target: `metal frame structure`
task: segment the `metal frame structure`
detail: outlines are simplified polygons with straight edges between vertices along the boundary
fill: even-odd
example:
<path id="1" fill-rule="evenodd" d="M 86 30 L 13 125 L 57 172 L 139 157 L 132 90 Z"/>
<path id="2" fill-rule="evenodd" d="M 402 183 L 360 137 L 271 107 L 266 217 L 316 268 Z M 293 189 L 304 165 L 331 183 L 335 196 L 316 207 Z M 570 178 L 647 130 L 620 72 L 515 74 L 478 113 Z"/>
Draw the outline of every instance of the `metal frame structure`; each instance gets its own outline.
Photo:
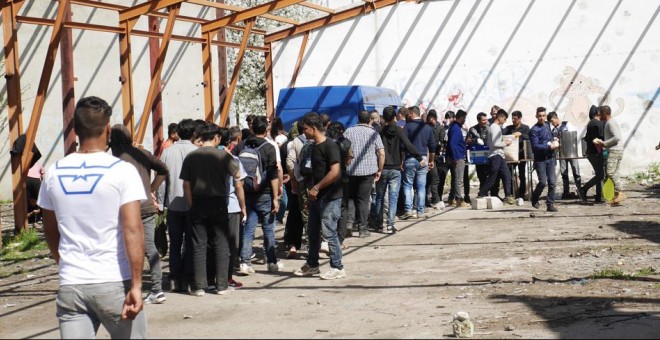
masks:
<path id="1" fill-rule="evenodd" d="M 43 109 L 58 49 L 62 48 L 62 67 L 67 79 L 62 81 L 65 130 L 65 154 L 75 150 L 75 138 L 71 124 L 74 99 L 73 86 L 73 58 L 70 34 L 70 29 L 89 30 L 118 34 L 120 43 L 120 75 L 123 116 L 123 122 L 134 135 L 134 141 L 141 145 L 144 138 L 148 121 L 155 102 L 160 95 L 160 79 L 169 44 L 173 40 L 200 44 L 202 49 L 202 68 L 204 92 L 204 118 L 208 121 L 214 121 L 214 97 L 211 46 L 238 48 L 238 57 L 227 90 L 223 91 L 227 79 L 220 79 L 222 96 L 227 96 L 221 102 L 222 108 L 219 120 L 220 125 L 225 125 L 240 71 L 243 57 L 247 49 L 265 53 L 266 93 L 267 116 L 274 114 L 271 43 L 300 34 L 306 34 L 295 68 L 291 86 L 295 84 L 310 31 L 372 12 L 377 9 L 397 3 L 400 0 L 366 0 L 354 7 L 339 11 L 304 0 L 269 0 L 259 5 L 247 8 L 224 4 L 223 0 L 148 0 L 131 7 L 95 0 L 52 0 L 59 2 L 56 19 L 20 16 L 19 12 L 25 3 L 38 0 L 0 0 L 0 7 L 2 11 L 10 141 L 11 146 L 24 131 L 22 117 L 18 30 L 18 23 L 52 26 L 52 31 L 30 121 L 26 133 L 27 141 L 23 155 L 12 156 L 12 184 L 14 203 L 14 222 L 16 232 L 27 229 L 27 204 L 25 184 L 35 138 Z M 158 51 L 152 51 L 155 62 L 152 66 L 150 83 L 139 125 L 136 130 L 135 123 L 131 39 L 132 35 L 161 40 Z M 118 26 L 108 26 L 71 21 L 71 5 L 113 11 L 118 14 Z M 303 6 L 324 13 L 321 17 L 305 23 L 270 13 L 294 5 Z M 211 20 L 178 15 L 182 4 L 196 5 L 215 9 L 220 13 L 230 13 Z M 143 16 L 167 18 L 164 34 L 152 29 L 145 31 L 134 29 L 139 17 Z M 172 34 L 175 25 L 178 21 L 201 24 L 201 37 L 183 36 Z M 255 27 L 255 21 L 258 17 L 278 22 L 283 29 L 269 34 Z M 241 44 L 226 42 L 224 38 L 217 38 L 224 29 L 244 31 Z M 249 34 L 264 35 L 264 46 L 248 45 Z"/>

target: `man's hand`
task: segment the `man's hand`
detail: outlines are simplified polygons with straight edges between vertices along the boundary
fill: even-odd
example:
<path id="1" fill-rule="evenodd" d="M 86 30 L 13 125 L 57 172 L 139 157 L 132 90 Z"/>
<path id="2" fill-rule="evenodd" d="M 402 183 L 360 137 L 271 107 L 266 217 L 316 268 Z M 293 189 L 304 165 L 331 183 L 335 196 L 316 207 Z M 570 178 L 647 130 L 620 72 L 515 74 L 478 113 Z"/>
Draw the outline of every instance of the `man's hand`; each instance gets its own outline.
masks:
<path id="1" fill-rule="evenodd" d="M 277 199 L 273 199 L 272 202 L 272 213 L 277 213 L 279 209 L 279 198 Z"/>
<path id="2" fill-rule="evenodd" d="M 284 174 L 283 177 L 283 183 L 285 184 L 289 182 L 291 178 L 289 174 Z"/>
<path id="3" fill-rule="evenodd" d="M 314 186 L 309 190 L 308 197 L 311 200 L 315 200 L 318 198 L 319 190 L 316 186 Z"/>
<path id="4" fill-rule="evenodd" d="M 513 143 L 512 142 L 510 139 L 506 139 L 505 141 L 505 145 L 508 146 L 509 146 Z"/>
<path id="5" fill-rule="evenodd" d="M 434 161 L 430 161 L 428 165 L 429 169 L 434 169 L 435 167 L 435 163 Z"/>
<path id="6" fill-rule="evenodd" d="M 143 309 L 143 304 L 141 290 L 140 288 L 131 288 L 127 294 L 123 305 L 122 312 L 121 316 L 123 320 L 134 320 L 137 316 Z"/>
<path id="7" fill-rule="evenodd" d="M 381 178 L 382 171 L 378 170 L 380 171 L 377 171 L 374 175 L 374 181 L 377 181 L 375 182 L 379 181 L 380 177 Z"/>

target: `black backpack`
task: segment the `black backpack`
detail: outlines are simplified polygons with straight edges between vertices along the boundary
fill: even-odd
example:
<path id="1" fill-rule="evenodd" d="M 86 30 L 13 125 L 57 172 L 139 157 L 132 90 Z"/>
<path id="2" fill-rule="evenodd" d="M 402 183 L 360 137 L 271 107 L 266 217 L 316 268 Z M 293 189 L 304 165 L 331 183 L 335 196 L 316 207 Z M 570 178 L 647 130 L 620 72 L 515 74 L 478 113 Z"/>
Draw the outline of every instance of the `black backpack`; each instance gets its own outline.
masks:
<path id="1" fill-rule="evenodd" d="M 267 176 L 265 167 L 261 158 L 260 151 L 269 142 L 265 142 L 256 148 L 246 145 L 240 152 L 238 157 L 243 167 L 247 174 L 247 176 L 244 180 L 244 189 L 246 193 L 259 193 L 265 184 Z"/>

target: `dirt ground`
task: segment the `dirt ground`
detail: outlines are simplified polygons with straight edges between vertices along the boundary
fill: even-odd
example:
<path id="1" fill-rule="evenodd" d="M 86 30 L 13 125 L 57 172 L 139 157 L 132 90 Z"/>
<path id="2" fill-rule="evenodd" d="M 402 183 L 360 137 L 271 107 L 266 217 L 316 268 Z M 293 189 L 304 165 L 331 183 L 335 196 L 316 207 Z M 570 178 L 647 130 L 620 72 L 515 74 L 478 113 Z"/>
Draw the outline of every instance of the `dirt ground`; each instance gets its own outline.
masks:
<path id="1" fill-rule="evenodd" d="M 207 295 L 202 298 L 168 292 L 165 304 L 146 306 L 150 337 L 161 338 L 452 338 L 451 316 L 458 311 L 469 312 L 478 338 L 660 338 L 660 276 L 657 272 L 633 275 L 626 278 L 591 278 L 594 274 L 606 269 L 618 269 L 630 275 L 649 267 L 660 272 L 660 189 L 635 186 L 627 189 L 629 199 L 620 207 L 581 205 L 574 201 L 559 201 L 559 213 L 549 213 L 526 206 L 483 211 L 456 209 L 430 211 L 428 219 L 396 222 L 400 232 L 394 235 L 374 234 L 368 239 L 349 238 L 343 261 L 349 277 L 334 281 L 295 277 L 291 272 L 304 263 L 304 259 L 283 260 L 287 269 L 275 275 L 267 274 L 264 264 L 255 264 L 256 275 L 238 278 L 246 287 L 223 296 Z M 48 257 L 18 262 L 0 262 L 0 338 L 59 338 L 54 298 L 58 286 L 56 267 Z M 278 239 L 281 243 L 282 226 L 278 226 Z M 107 333 L 101 329 L 98 337 L 107 338 Z M 322 270 L 329 268 L 325 259 Z"/>

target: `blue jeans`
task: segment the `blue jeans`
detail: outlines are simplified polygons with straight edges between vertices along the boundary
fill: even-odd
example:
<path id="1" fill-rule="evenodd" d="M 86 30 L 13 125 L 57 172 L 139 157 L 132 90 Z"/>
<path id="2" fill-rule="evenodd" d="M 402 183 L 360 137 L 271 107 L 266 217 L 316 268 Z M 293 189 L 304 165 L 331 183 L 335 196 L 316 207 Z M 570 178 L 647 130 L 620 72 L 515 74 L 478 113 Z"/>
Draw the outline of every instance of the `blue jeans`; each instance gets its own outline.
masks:
<path id="1" fill-rule="evenodd" d="M 275 214 L 272 213 L 272 199 L 271 194 L 258 194 L 256 195 L 246 195 L 246 203 L 247 215 L 243 237 L 243 242 L 240 254 L 240 261 L 244 264 L 249 264 L 252 254 L 252 244 L 257 223 L 261 223 L 264 236 L 264 246 L 266 253 L 267 263 L 277 263 L 276 253 L 275 226 Z"/>
<path id="2" fill-rule="evenodd" d="M 404 207 L 406 212 L 411 212 L 413 208 L 413 195 L 414 197 L 413 186 L 414 186 L 417 192 L 415 203 L 418 214 L 423 214 L 425 208 L 426 186 L 426 182 L 428 170 L 428 166 L 421 167 L 419 161 L 414 158 L 407 158 L 404 163 L 404 167 L 405 175 L 403 179 L 403 186 L 405 198 L 405 203 Z"/>
<path id="3" fill-rule="evenodd" d="M 555 198 L 556 178 L 557 180 L 556 171 L 556 160 L 554 158 L 543 161 L 534 161 L 534 169 L 536 170 L 539 181 L 532 195 L 531 201 L 536 203 L 539 199 L 541 194 L 546 186 L 548 186 L 548 191 L 546 203 L 549 206 L 554 204 Z"/>
<path id="4" fill-rule="evenodd" d="M 280 204 L 279 209 L 277 213 L 276 218 L 278 221 L 283 221 L 283 219 L 288 207 L 288 199 L 287 190 L 283 190 L 283 193 L 280 199 Z"/>
<path id="5" fill-rule="evenodd" d="M 192 254 L 192 223 L 190 211 L 179 212 L 167 209 L 167 218 L 168 232 L 170 241 L 169 250 L 170 254 L 169 258 L 170 266 L 170 270 L 169 279 L 188 280 L 192 280 L 193 273 Z"/>
<path id="6" fill-rule="evenodd" d="M 56 302 L 57 315 L 59 322 L 60 334 L 62 339 L 94 339 L 101 323 L 113 339 L 147 339 L 147 324 L 145 311 L 140 312 L 134 320 L 121 320 L 121 314 L 126 295 L 130 287 L 131 281 L 124 281 L 93 284 L 65 285 L 59 287 Z"/>
<path id="7" fill-rule="evenodd" d="M 387 226 L 393 226 L 396 214 L 396 204 L 398 200 L 400 184 L 401 182 L 401 171 L 397 169 L 384 169 L 379 180 L 376 184 L 376 197 L 372 206 L 371 213 L 371 219 L 375 224 L 376 227 L 380 227 L 383 225 L 384 199 L 386 190 L 389 190 L 388 201 Z"/>
<path id="8" fill-rule="evenodd" d="M 337 223 L 341 215 L 341 198 L 329 200 L 309 200 L 309 218 L 308 222 L 309 240 L 309 252 L 307 264 L 312 267 L 319 267 L 319 252 L 321 244 L 321 234 L 328 243 L 330 254 L 330 264 L 331 268 L 343 269 L 342 260 L 342 252 L 337 231 Z"/>

